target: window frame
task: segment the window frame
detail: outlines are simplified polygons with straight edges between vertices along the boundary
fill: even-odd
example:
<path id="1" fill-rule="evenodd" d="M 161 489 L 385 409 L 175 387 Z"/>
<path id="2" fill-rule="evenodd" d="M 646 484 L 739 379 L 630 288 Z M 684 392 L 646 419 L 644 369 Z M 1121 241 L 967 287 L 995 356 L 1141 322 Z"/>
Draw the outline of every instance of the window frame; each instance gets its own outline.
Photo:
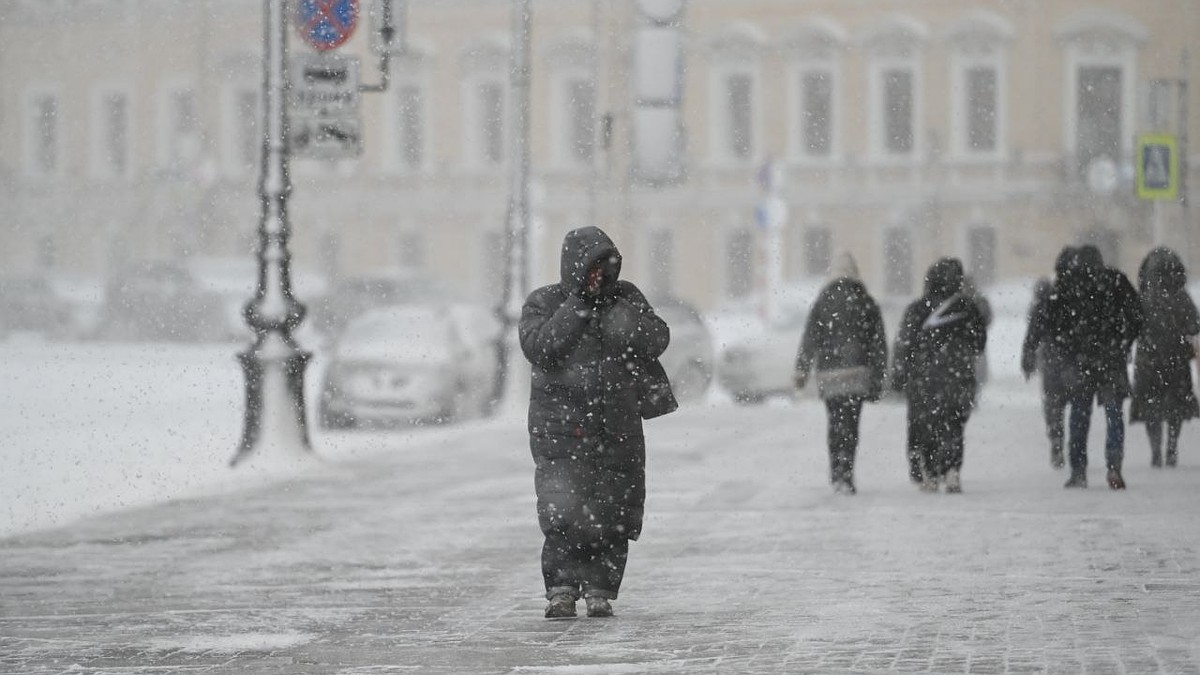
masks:
<path id="1" fill-rule="evenodd" d="M 512 121 L 510 108 L 512 95 L 506 79 L 500 72 L 474 72 L 464 79 L 463 85 L 464 99 L 467 105 L 462 106 L 464 115 L 463 120 L 463 164 L 470 169 L 483 171 L 506 167 L 510 159 L 510 149 L 507 142 Z M 503 115 L 500 126 L 501 146 L 501 156 L 499 161 L 491 161 L 484 146 L 485 138 L 485 130 L 480 127 L 482 103 L 480 96 L 480 87 L 490 84 L 498 85 L 501 94 L 500 109 Z"/>
<path id="2" fill-rule="evenodd" d="M 560 69 L 553 74 L 551 105 L 552 160 L 555 167 L 566 170 L 579 169 L 588 169 L 596 162 L 600 144 L 599 133 L 600 120 L 598 116 L 600 88 L 589 69 L 583 66 L 568 66 Z M 574 121 L 570 93 L 571 84 L 581 80 L 592 84 L 592 126 L 591 159 L 580 158 L 576 153 L 574 146 Z"/>

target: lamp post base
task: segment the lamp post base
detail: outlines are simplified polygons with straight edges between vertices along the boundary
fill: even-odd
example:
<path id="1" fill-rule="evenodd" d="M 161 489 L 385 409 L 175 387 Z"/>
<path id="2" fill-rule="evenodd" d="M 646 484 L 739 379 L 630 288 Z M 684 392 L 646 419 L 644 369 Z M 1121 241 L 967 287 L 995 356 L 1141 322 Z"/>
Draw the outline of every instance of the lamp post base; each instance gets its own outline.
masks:
<path id="1" fill-rule="evenodd" d="M 229 464 L 236 467 L 253 458 L 256 463 L 265 462 L 274 465 L 294 465 L 315 460 L 308 434 L 303 392 L 305 368 L 311 356 L 308 352 L 293 350 L 288 353 L 268 354 L 255 346 L 238 355 L 246 378 L 246 408 L 241 445 Z"/>

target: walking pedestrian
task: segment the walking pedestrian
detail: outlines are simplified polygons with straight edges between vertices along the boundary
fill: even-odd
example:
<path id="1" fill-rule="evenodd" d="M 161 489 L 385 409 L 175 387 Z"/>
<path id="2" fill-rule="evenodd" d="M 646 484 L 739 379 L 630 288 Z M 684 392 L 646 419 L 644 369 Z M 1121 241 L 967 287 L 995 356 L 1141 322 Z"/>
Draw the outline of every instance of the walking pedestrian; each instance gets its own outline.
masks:
<path id="1" fill-rule="evenodd" d="M 881 395 L 887 360 L 887 349 L 881 310 L 859 278 L 856 262 L 850 254 L 842 253 L 835 258 L 830 282 L 821 290 L 809 313 L 795 364 L 794 380 L 797 388 L 804 388 L 812 368 L 820 397 L 826 406 L 828 423 L 827 434 L 831 482 L 836 492 L 855 494 L 854 468 L 859 437 L 859 423 L 864 401 L 878 401 Z"/>
<path id="2" fill-rule="evenodd" d="M 1057 470 L 1065 466 L 1064 447 L 1064 418 L 1067 401 L 1066 383 L 1064 378 L 1065 366 L 1061 350 L 1051 338 L 1049 328 L 1049 307 L 1054 290 L 1050 279 L 1042 278 L 1035 284 L 1034 297 L 1028 313 L 1027 328 L 1022 346 L 1021 370 L 1027 381 L 1036 370 L 1040 375 L 1043 415 L 1050 446 L 1051 465 Z"/>
<path id="3" fill-rule="evenodd" d="M 1108 486 L 1116 491 L 1126 489 L 1121 471 L 1124 439 L 1123 400 L 1129 393 L 1127 365 L 1129 345 L 1140 329 L 1140 310 L 1123 274 L 1106 267 L 1096 247 L 1084 246 L 1077 249 L 1065 249 L 1056 268 L 1057 280 L 1049 314 L 1050 331 L 1055 344 L 1061 348 L 1066 364 L 1068 398 L 1070 407 L 1068 444 L 1071 475 L 1063 487 L 1082 488 L 1087 486 L 1087 438 L 1094 401 L 1098 399 L 1105 408 L 1107 421 L 1105 452 Z"/>
<path id="4" fill-rule="evenodd" d="M 1200 321 L 1195 304 L 1186 289 L 1186 270 L 1178 255 L 1168 247 L 1158 247 L 1148 254 L 1139 269 L 1138 281 L 1145 321 L 1136 346 L 1133 392 L 1130 421 L 1145 423 L 1151 449 L 1151 465 L 1160 468 L 1163 463 L 1163 428 L 1166 427 L 1166 463 L 1169 468 L 1176 466 L 1178 459 L 1178 443 L 1183 422 L 1200 415 L 1200 408 L 1193 390 L 1190 360 L 1196 357 L 1194 350 L 1196 336 L 1200 331 Z"/>
<path id="5" fill-rule="evenodd" d="M 1090 259 L 1088 263 L 1098 270 L 1097 279 L 1106 311 L 1104 315 L 1101 376 L 1097 395 L 1098 403 L 1105 409 L 1106 427 L 1106 457 L 1107 479 L 1110 488 L 1117 490 L 1125 489 L 1125 482 L 1121 472 L 1124 458 L 1125 432 L 1124 401 L 1132 394 L 1128 367 L 1132 347 L 1142 328 L 1143 318 L 1140 297 L 1126 275 L 1116 268 L 1105 263 L 1098 248 L 1092 245 L 1084 245 L 1080 254 Z"/>
<path id="6" fill-rule="evenodd" d="M 943 258 L 932 265 L 926 273 L 924 294 L 905 309 L 893 354 L 892 387 L 905 393 L 908 405 L 908 439 L 919 458 L 922 472 L 921 490 L 936 493 L 942 483 L 949 494 L 961 492 L 961 473 L 964 449 L 964 428 L 974 407 L 977 390 L 975 368 L 979 356 L 986 347 L 987 333 L 986 324 L 977 304 L 962 292 L 964 274 L 961 262 L 955 258 Z"/>
<path id="7" fill-rule="evenodd" d="M 658 358 L 669 344 L 669 329 L 633 283 L 619 279 L 622 257 L 607 233 L 591 225 L 568 232 L 562 246 L 559 282 L 533 290 L 526 300 L 518 327 L 522 351 L 532 365 L 528 427 L 534 463 L 539 525 L 544 536 L 541 563 L 548 602 L 546 618 L 574 617 L 579 596 L 585 598 L 589 617 L 610 616 L 624 575 L 630 542 L 641 535 L 645 494 L 645 443 L 641 420 L 669 412 L 677 406 Z"/>

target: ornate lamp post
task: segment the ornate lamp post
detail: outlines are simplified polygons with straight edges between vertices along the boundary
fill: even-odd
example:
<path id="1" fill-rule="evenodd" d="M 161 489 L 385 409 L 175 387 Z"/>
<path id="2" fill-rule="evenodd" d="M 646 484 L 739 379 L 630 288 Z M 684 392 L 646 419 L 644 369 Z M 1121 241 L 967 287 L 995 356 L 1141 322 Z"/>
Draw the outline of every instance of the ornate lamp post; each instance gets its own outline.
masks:
<path id="1" fill-rule="evenodd" d="M 245 305 L 244 314 L 255 335 L 254 343 L 239 356 L 246 378 L 246 409 L 241 444 L 230 465 L 237 465 L 261 454 L 264 447 L 273 453 L 271 461 L 296 461 L 312 456 L 304 405 L 303 374 L 311 354 L 300 349 L 292 334 L 305 315 L 305 308 L 293 296 L 290 273 L 288 201 L 291 190 L 288 147 L 287 80 L 287 0 L 264 0 L 265 16 L 264 26 L 263 141 L 259 187 L 261 214 L 259 222 L 258 273 L 255 296 Z"/>

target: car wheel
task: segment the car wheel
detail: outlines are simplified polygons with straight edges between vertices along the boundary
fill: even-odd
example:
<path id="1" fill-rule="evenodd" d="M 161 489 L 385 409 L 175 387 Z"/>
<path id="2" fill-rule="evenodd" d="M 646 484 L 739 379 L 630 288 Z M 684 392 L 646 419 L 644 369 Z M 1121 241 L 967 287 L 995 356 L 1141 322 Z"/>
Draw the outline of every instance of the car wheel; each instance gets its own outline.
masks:
<path id="1" fill-rule="evenodd" d="M 712 377 L 702 363 L 692 362 L 685 365 L 676 376 L 673 381 L 673 392 L 679 401 L 691 401 L 701 398 L 708 387 Z"/>

